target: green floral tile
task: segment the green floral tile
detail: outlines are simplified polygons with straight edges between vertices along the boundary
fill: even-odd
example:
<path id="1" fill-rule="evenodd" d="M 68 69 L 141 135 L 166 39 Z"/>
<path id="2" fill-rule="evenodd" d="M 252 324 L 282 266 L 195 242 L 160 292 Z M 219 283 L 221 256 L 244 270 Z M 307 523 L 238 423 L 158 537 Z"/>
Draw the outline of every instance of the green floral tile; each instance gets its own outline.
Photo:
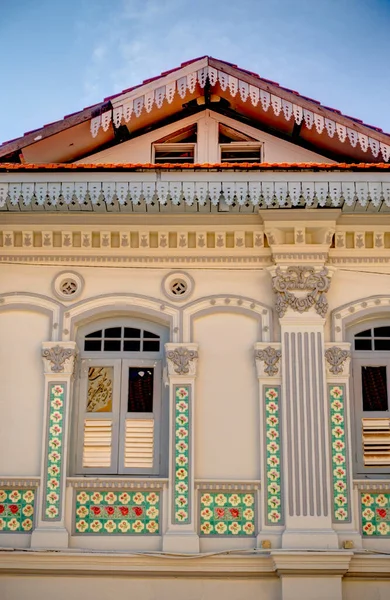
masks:
<path id="1" fill-rule="evenodd" d="M 255 494 L 252 492 L 245 493 L 227 492 L 204 492 L 200 497 L 200 535 L 204 536 L 215 535 L 220 536 L 224 535 L 237 536 L 255 536 Z"/>
<path id="2" fill-rule="evenodd" d="M 381 537 L 390 535 L 390 493 L 361 493 L 361 507 L 362 529 L 363 536 L 374 536 Z"/>
<path id="3" fill-rule="evenodd" d="M 152 491 L 146 492 L 128 492 L 124 490 L 106 491 L 92 490 L 80 490 L 76 493 L 75 516 L 75 533 L 80 534 L 123 534 L 132 535 L 141 534 L 146 535 L 160 535 L 160 493 Z"/>
<path id="4" fill-rule="evenodd" d="M 336 522 L 346 522 L 350 521 L 350 514 L 348 486 L 348 472 L 346 442 L 345 423 L 345 410 L 344 387 L 332 385 L 329 389 L 330 415 L 331 442 L 332 446 L 331 452 L 332 460 L 333 488 L 332 486 L 333 508 L 333 520 Z"/>
<path id="5" fill-rule="evenodd" d="M 45 478 L 45 487 L 46 495 L 44 504 L 43 517 L 44 520 L 60 520 L 61 494 L 62 463 L 64 416 L 65 388 L 64 384 L 51 384 L 49 390 L 50 400 L 48 424 L 48 447 L 47 464 Z"/>
<path id="6" fill-rule="evenodd" d="M 265 493 L 266 509 L 266 520 L 267 524 L 276 525 L 282 524 L 283 520 L 281 497 L 281 454 L 280 431 L 280 419 L 279 414 L 280 410 L 279 391 L 279 387 L 265 387 L 265 397 L 266 442 L 266 489 Z"/>
<path id="7" fill-rule="evenodd" d="M 0 533 L 20 532 L 25 533 L 31 532 L 33 528 L 34 514 L 35 489 L 0 489 Z"/>
<path id="8" fill-rule="evenodd" d="M 190 522 L 189 503 L 190 486 L 189 457 L 190 448 L 189 431 L 189 405 L 190 399 L 189 390 L 189 386 L 176 386 L 175 391 L 175 462 L 174 466 L 175 472 L 174 483 L 175 487 L 174 500 L 173 523 L 177 523 L 186 524 Z"/>

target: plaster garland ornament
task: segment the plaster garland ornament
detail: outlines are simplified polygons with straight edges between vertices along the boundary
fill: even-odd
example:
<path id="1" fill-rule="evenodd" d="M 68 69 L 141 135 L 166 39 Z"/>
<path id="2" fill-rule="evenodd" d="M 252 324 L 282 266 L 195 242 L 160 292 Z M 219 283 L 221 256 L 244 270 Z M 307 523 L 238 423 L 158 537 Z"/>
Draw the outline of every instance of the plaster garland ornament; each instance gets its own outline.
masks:
<path id="1" fill-rule="evenodd" d="M 55 373 L 60 373 L 64 372 L 65 368 L 65 364 L 67 360 L 76 355 L 75 349 L 65 348 L 58 345 L 48 348 L 42 350 L 42 357 L 48 360 L 51 364 L 51 371 Z"/>
<path id="2" fill-rule="evenodd" d="M 289 307 L 295 311 L 301 313 L 308 311 L 313 306 L 320 316 L 325 317 L 328 309 L 328 305 L 326 293 L 329 289 L 331 280 L 328 273 L 328 269 L 325 267 L 317 273 L 314 267 L 300 266 L 289 266 L 284 272 L 277 266 L 276 274 L 272 279 L 272 285 L 277 297 L 275 305 L 275 309 L 279 317 L 282 318 Z M 307 291 L 307 294 L 298 296 L 293 293 L 294 292 L 301 292 Z"/>
<path id="3" fill-rule="evenodd" d="M 345 362 L 349 359 L 351 355 L 349 351 L 343 349 L 337 346 L 332 346 L 325 351 L 325 357 L 329 365 L 329 372 L 334 375 L 338 375 L 343 373 L 344 367 Z"/>
<path id="4" fill-rule="evenodd" d="M 266 348 L 255 351 L 255 359 L 259 360 L 265 363 L 264 371 L 267 375 L 271 377 L 276 375 L 279 371 L 278 363 L 279 363 L 281 356 L 281 351 L 274 348 L 270 346 L 266 347 Z"/>
<path id="5" fill-rule="evenodd" d="M 185 375 L 189 374 L 191 370 L 192 362 L 198 359 L 198 352 L 184 347 L 178 347 L 173 350 L 169 350 L 166 355 L 168 360 L 174 365 L 173 369 L 176 374 L 181 375 Z"/>

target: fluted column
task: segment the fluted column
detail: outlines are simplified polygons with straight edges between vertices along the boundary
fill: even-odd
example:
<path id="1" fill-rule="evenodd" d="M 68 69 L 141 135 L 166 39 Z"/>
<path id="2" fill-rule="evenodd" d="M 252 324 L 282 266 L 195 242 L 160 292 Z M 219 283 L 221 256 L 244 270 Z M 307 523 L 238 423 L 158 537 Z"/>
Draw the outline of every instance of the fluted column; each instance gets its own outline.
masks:
<path id="1" fill-rule="evenodd" d="M 282 399 L 282 412 L 283 462 L 285 510 L 285 529 L 282 539 L 282 548 L 338 548 L 338 538 L 332 526 L 332 484 L 330 474 L 330 442 L 324 347 L 324 324 L 328 307 L 326 294 L 329 289 L 331 273 L 324 267 L 306 265 L 300 266 L 277 267 L 273 272 L 273 288 L 276 295 L 275 307 L 279 317 L 281 332 L 283 394 Z"/>
<path id="2" fill-rule="evenodd" d="M 168 371 L 170 403 L 169 452 L 168 520 L 167 530 L 163 538 L 163 550 L 172 552 L 195 553 L 199 552 L 199 537 L 196 530 L 194 494 L 194 428 L 195 406 L 195 382 L 198 353 L 198 345 L 191 343 L 169 343 L 165 345 Z"/>
<path id="3" fill-rule="evenodd" d="M 36 528 L 32 534 L 31 546 L 37 548 L 63 548 L 68 546 L 69 534 L 65 527 L 65 504 L 66 470 L 68 452 L 71 380 L 73 374 L 76 351 L 76 342 L 44 342 L 42 346 L 42 355 L 44 368 L 45 388 L 45 396 L 43 422 L 43 435 L 41 469 L 41 478 L 37 508 Z"/>

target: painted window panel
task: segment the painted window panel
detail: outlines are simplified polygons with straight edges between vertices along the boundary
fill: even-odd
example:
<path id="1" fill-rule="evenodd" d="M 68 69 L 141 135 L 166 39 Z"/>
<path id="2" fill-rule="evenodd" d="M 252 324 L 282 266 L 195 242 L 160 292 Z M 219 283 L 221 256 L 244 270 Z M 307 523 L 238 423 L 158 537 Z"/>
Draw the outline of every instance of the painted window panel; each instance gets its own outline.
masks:
<path id="1" fill-rule="evenodd" d="M 363 411 L 384 411 L 388 410 L 387 383 L 387 377 L 386 366 L 363 366 L 361 369 L 362 383 Z"/>
<path id="2" fill-rule="evenodd" d="M 87 412 L 112 412 L 113 396 L 113 367 L 97 367 L 91 366 L 88 370 L 88 384 L 87 407 Z"/>

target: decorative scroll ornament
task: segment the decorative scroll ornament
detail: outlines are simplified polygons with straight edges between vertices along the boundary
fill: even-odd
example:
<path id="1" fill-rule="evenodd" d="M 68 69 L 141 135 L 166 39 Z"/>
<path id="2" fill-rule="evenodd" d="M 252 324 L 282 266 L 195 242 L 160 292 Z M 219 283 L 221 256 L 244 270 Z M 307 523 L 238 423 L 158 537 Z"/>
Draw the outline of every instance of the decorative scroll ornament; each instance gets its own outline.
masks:
<path id="1" fill-rule="evenodd" d="M 150 112 L 155 105 L 159 110 L 165 100 L 170 104 L 178 93 L 183 100 L 187 93 L 194 94 L 197 84 L 201 95 L 208 79 L 212 87 L 219 82 L 221 89 L 228 92 L 233 98 L 239 92 L 243 102 L 251 102 L 253 106 L 259 105 L 259 110 L 267 111 L 271 107 L 276 117 L 282 112 L 286 122 L 293 116 L 296 123 L 300 124 L 303 120 L 307 128 L 311 129 L 314 124 L 319 135 L 325 130 L 328 136 L 332 138 L 335 132 L 342 143 L 348 140 L 352 147 L 356 147 L 358 140 L 362 150 L 366 152 L 369 148 L 375 157 L 380 151 L 384 160 L 388 161 L 390 154 L 390 146 L 347 127 L 330 119 L 326 119 L 320 114 L 284 100 L 279 96 L 268 92 L 254 85 L 249 85 L 238 78 L 211 67 L 207 65 L 190 73 L 172 80 L 163 85 L 147 91 L 144 95 L 124 100 L 122 105 L 119 98 L 115 104 L 113 112 L 109 111 L 91 119 L 90 127 L 91 135 L 96 138 L 101 126 L 105 132 L 112 120 L 117 128 L 123 119 L 128 122 L 131 116 L 139 117 L 143 111 Z M 134 94 L 139 94 L 139 87 Z M 158 86 L 159 78 L 156 82 Z"/>
<path id="2" fill-rule="evenodd" d="M 276 274 L 272 280 L 273 289 L 277 297 L 275 305 L 276 312 L 280 318 L 284 316 L 288 307 L 292 308 L 296 312 L 302 313 L 308 311 L 313 305 L 316 311 L 320 316 L 325 317 L 328 309 L 328 303 L 326 297 L 326 293 L 329 289 L 330 285 L 330 279 L 327 268 L 323 268 L 320 272 L 316 272 L 313 267 L 300 267 L 290 266 L 283 273 L 279 267 L 276 270 Z M 294 291 L 301 292 L 308 291 L 307 295 L 296 295 L 291 292 Z"/>
<path id="3" fill-rule="evenodd" d="M 337 346 L 332 346 L 325 351 L 325 357 L 329 365 L 329 372 L 335 375 L 339 375 L 343 373 L 344 367 L 344 363 L 349 359 L 351 355 L 349 351 L 343 349 Z"/>
<path id="4" fill-rule="evenodd" d="M 50 362 L 51 366 L 51 371 L 55 373 L 60 373 L 64 372 L 65 368 L 65 364 L 67 360 L 76 355 L 75 349 L 65 348 L 58 345 L 50 348 L 46 348 L 42 350 L 42 357 Z"/>
<path id="5" fill-rule="evenodd" d="M 186 375 L 193 371 L 192 364 L 198 357 L 197 351 L 191 350 L 185 347 L 179 347 L 168 351 L 166 355 L 168 360 L 174 365 L 173 368 L 174 373 L 181 375 Z"/>
<path id="6" fill-rule="evenodd" d="M 266 347 L 266 348 L 255 351 L 255 359 L 265 362 L 264 372 L 269 376 L 275 376 L 279 371 L 278 363 L 279 363 L 281 356 L 281 351 L 274 348 L 270 346 Z"/>

